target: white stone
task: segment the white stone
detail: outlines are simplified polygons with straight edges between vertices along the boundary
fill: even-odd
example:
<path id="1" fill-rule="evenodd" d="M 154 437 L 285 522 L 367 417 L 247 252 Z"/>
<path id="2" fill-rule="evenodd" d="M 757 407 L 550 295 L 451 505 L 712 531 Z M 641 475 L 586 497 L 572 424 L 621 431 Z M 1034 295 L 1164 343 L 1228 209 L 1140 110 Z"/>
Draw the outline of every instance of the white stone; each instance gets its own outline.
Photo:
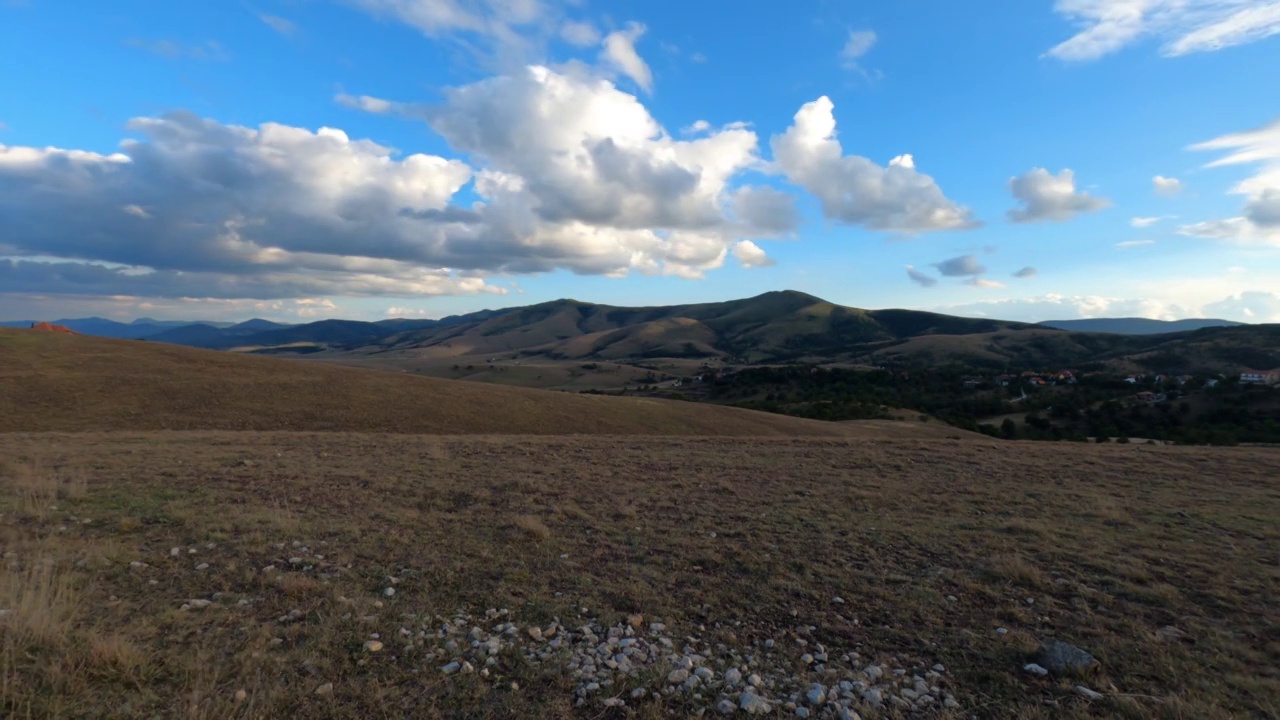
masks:
<path id="1" fill-rule="evenodd" d="M 740 671 L 736 668 L 731 668 L 724 673 L 724 681 L 731 686 L 739 684 L 742 679 L 742 675 Z"/>
<path id="2" fill-rule="evenodd" d="M 1101 693 L 1095 691 L 1083 685 L 1079 685 L 1074 689 L 1081 695 L 1091 700 L 1102 700 L 1105 696 Z"/>
<path id="3" fill-rule="evenodd" d="M 1050 673 L 1047 669 L 1035 663 L 1029 663 L 1023 666 L 1023 670 L 1029 673 L 1040 676 L 1046 676 Z"/>
<path id="4" fill-rule="evenodd" d="M 369 640 L 364 643 L 364 649 L 368 652 L 374 653 L 379 652 L 384 648 L 384 644 L 378 640 Z"/>
<path id="5" fill-rule="evenodd" d="M 383 595 L 386 597 L 390 597 L 394 596 L 396 592 L 395 588 L 391 587 L 384 588 Z"/>
<path id="6" fill-rule="evenodd" d="M 679 684 L 685 682 L 690 676 L 689 670 L 682 668 L 678 668 L 670 672 L 666 679 L 669 684 Z"/>
<path id="7" fill-rule="evenodd" d="M 772 709 L 765 699 L 749 691 L 743 693 L 740 698 L 739 706 L 742 710 L 751 715 L 762 715 L 770 713 Z"/>
<path id="8" fill-rule="evenodd" d="M 717 706 L 718 712 L 724 715 L 730 715 L 737 711 L 737 706 L 730 700 L 726 699 L 720 701 Z"/>
<path id="9" fill-rule="evenodd" d="M 441 667 L 441 671 L 445 674 L 453 674 L 458 672 L 461 668 L 461 664 L 456 661 L 447 664 Z"/>
<path id="10" fill-rule="evenodd" d="M 809 704 L 819 706 L 826 702 L 827 690 L 822 684 L 814 683 L 807 692 L 805 697 Z"/>
<path id="11" fill-rule="evenodd" d="M 193 599 L 188 601 L 189 607 L 193 609 L 203 609 L 208 607 L 211 605 L 211 601 L 206 599 Z"/>

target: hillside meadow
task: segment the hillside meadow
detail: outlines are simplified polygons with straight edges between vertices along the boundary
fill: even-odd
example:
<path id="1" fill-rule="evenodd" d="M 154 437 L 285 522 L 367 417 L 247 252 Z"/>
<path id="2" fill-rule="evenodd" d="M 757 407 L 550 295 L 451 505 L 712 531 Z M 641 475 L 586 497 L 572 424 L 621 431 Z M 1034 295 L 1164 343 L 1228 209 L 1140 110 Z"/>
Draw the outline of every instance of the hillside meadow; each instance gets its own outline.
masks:
<path id="1" fill-rule="evenodd" d="M 365 718 L 661 718 L 719 715 L 834 718 L 1262 718 L 1280 715 L 1280 456 L 1270 449 L 1000 442 L 930 422 L 823 423 L 707 405 L 553 393 L 137 342 L 0 330 L 0 717 Z M 1051 639 L 1071 643 L 1096 659 L 1086 669 L 1040 673 L 1026 669 Z"/>

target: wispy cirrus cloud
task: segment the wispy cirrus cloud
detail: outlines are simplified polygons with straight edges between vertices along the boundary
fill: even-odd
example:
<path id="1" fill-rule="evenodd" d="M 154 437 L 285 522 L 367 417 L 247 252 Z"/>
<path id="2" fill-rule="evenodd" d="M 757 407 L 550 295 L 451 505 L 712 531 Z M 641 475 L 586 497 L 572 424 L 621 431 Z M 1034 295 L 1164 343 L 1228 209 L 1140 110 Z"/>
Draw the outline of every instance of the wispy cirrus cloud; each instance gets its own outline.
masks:
<path id="1" fill-rule="evenodd" d="M 259 20 L 278 33 L 287 37 L 291 37 L 297 33 L 298 29 L 297 25 L 293 22 L 285 18 L 280 16 L 263 13 L 258 15 Z"/>
<path id="2" fill-rule="evenodd" d="M 1247 198 L 1240 216 L 1189 224 L 1180 227 L 1177 232 L 1187 236 L 1249 244 L 1280 246 L 1280 117 L 1268 124 L 1251 130 L 1229 134 L 1191 146 L 1192 151 L 1222 151 L 1226 154 L 1205 166 L 1211 168 L 1245 165 L 1257 168 L 1252 174 L 1234 185 L 1229 192 Z"/>
<path id="3" fill-rule="evenodd" d="M 1259 41 L 1280 33 L 1280 4 L 1269 0 L 1056 0 L 1054 10 L 1081 28 L 1078 33 L 1045 52 L 1047 56 L 1068 61 L 1085 61 L 1097 59 L 1146 38 L 1156 38 L 1162 41 L 1161 54 L 1172 57 L 1201 52 L 1210 52 Z"/>

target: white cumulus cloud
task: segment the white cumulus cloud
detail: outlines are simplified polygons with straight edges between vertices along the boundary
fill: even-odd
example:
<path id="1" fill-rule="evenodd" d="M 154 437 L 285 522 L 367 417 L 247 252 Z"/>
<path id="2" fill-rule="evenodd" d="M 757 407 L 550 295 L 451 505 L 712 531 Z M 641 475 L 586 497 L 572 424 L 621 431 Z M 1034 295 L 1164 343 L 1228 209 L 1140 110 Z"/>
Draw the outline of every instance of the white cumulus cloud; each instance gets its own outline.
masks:
<path id="1" fill-rule="evenodd" d="M 1034 168 L 1024 174 L 1013 178 L 1008 182 L 1011 195 L 1023 206 L 1008 211 L 1008 218 L 1014 222 L 1023 223 L 1042 221 L 1066 221 L 1082 213 L 1099 210 L 1108 206 L 1109 201 L 1077 190 L 1073 170 L 1063 169 L 1055 176 L 1043 168 Z"/>
<path id="2" fill-rule="evenodd" d="M 804 188 L 819 199 L 826 217 L 844 224 L 865 226 L 872 229 L 909 234 L 929 231 L 968 229 L 978 226 L 970 210 L 947 198 L 932 177 L 918 172 L 911 157 L 903 154 L 885 168 L 864 157 L 845 154 L 836 134 L 833 102 L 824 96 L 806 104 L 796 113 L 793 124 L 786 132 L 771 139 L 775 165 L 791 182 Z"/>
<path id="3" fill-rule="evenodd" d="M 732 246 L 733 253 L 743 267 L 749 268 L 771 266 L 776 263 L 767 256 L 766 252 L 753 242 L 749 240 L 742 240 Z"/>
<path id="4" fill-rule="evenodd" d="M 1183 188 L 1182 182 L 1176 178 L 1157 175 L 1152 178 L 1154 192 L 1158 195 L 1169 197 L 1179 194 Z"/>

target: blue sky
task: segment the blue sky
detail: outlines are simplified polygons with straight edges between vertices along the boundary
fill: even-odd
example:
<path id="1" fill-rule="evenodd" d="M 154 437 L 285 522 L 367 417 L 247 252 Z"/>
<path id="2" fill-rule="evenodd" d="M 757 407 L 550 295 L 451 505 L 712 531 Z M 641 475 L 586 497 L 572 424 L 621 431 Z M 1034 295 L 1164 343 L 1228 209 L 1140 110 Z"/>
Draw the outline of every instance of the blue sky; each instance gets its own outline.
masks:
<path id="1" fill-rule="evenodd" d="M 212 2 L 0 0 L 0 320 L 84 316 L 226 319 L 433 316 L 562 298 L 631 305 L 711 301 L 793 288 L 859 308 L 904 307 L 1023 320 L 1129 315 L 1280 322 L 1280 5 L 1276 0 L 1027 0 L 767 3 L 510 0 L 272 0 Z"/>

